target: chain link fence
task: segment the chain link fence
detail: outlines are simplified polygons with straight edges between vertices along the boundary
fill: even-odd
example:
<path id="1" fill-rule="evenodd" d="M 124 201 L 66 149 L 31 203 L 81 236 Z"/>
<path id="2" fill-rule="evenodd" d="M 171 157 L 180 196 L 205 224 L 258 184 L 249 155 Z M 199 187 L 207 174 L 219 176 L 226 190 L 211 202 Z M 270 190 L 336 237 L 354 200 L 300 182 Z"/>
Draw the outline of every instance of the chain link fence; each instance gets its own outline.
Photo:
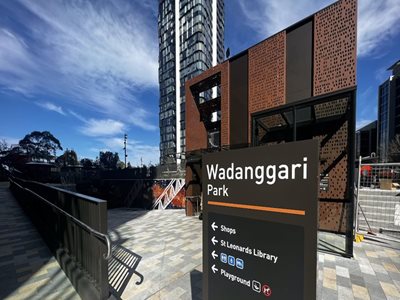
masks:
<path id="1" fill-rule="evenodd" d="M 355 213 L 356 227 L 356 231 L 366 231 L 375 234 L 383 234 L 400 240 L 400 163 L 364 163 L 360 160 L 358 172 L 357 189 L 357 203 Z"/>

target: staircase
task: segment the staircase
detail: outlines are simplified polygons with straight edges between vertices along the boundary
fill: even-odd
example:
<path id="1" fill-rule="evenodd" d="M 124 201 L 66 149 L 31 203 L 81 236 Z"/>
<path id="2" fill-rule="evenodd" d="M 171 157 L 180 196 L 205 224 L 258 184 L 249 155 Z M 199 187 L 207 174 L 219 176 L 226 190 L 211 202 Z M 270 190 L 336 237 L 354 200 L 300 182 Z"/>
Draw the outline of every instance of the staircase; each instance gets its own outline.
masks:
<path id="1" fill-rule="evenodd" d="M 185 185 L 185 179 L 172 179 L 168 185 L 164 190 L 161 195 L 157 198 L 153 205 L 153 209 L 166 209 L 175 197 L 182 189 Z"/>

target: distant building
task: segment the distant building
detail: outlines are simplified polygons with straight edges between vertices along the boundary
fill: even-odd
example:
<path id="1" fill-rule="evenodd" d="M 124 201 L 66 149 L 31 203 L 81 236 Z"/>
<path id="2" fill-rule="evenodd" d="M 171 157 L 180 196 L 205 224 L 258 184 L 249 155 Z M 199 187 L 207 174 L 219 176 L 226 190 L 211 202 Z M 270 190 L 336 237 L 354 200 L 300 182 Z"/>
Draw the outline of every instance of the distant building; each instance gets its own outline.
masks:
<path id="1" fill-rule="evenodd" d="M 158 26 L 159 34 L 159 64 L 160 108 L 159 115 L 160 137 L 160 164 L 175 164 L 179 162 L 185 151 L 185 82 L 224 60 L 224 0 L 183 0 L 179 1 L 169 0 L 159 0 Z"/>
<path id="2" fill-rule="evenodd" d="M 396 135 L 400 134 L 400 60 L 387 69 L 392 71 L 392 75 L 383 83 L 379 86 L 378 113 L 378 150 L 381 161 L 387 161 L 388 159 L 389 144 Z"/>
<path id="3" fill-rule="evenodd" d="M 373 121 L 360 129 L 356 131 L 356 158 L 358 159 L 359 156 L 365 157 L 372 156 L 377 154 L 377 121 Z"/>

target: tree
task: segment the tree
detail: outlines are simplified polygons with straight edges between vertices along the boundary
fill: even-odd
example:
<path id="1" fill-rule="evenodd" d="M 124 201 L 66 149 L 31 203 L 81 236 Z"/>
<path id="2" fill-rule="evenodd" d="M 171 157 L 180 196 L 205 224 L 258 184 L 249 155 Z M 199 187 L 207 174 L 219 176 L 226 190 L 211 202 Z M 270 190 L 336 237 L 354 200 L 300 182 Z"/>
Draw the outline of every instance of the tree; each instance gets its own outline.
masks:
<path id="1" fill-rule="evenodd" d="M 104 151 L 106 152 L 100 152 L 99 157 L 99 162 L 101 167 L 105 169 L 115 169 L 117 168 L 117 164 L 119 160 L 119 156 L 117 152 L 113 153 L 109 151 Z"/>
<path id="2" fill-rule="evenodd" d="M 64 150 L 61 146 L 60 141 L 56 138 L 48 131 L 34 131 L 26 135 L 23 139 L 19 141 L 19 144 L 32 158 L 49 160 L 55 156 L 56 150 Z"/>
<path id="3" fill-rule="evenodd" d="M 64 153 L 59 157 L 58 157 L 56 161 L 59 165 L 66 166 L 73 166 L 78 165 L 78 161 L 76 152 L 74 150 L 70 150 L 66 149 Z"/>
<path id="4" fill-rule="evenodd" d="M 117 166 L 118 169 L 125 169 L 125 163 L 121 161 L 118 161 Z"/>
<path id="5" fill-rule="evenodd" d="M 7 143 L 3 138 L 1 141 L 0 139 L 0 152 L 6 151 L 9 150 L 9 147 Z"/>
<path id="6" fill-rule="evenodd" d="M 389 144 L 388 149 L 388 156 L 390 161 L 393 162 L 399 162 L 400 160 L 400 135 L 396 135 L 393 139 Z"/>
<path id="7" fill-rule="evenodd" d="M 87 158 L 82 158 L 80 162 L 82 166 L 86 169 L 90 169 L 90 168 L 94 167 L 94 163 L 91 159 Z"/>
<path id="8" fill-rule="evenodd" d="M 0 151 L 0 164 L 4 163 L 11 166 L 20 167 L 17 165 L 25 164 L 27 161 L 28 163 L 26 155 L 20 146 L 16 146 L 14 147 L 10 147 L 4 151 Z"/>

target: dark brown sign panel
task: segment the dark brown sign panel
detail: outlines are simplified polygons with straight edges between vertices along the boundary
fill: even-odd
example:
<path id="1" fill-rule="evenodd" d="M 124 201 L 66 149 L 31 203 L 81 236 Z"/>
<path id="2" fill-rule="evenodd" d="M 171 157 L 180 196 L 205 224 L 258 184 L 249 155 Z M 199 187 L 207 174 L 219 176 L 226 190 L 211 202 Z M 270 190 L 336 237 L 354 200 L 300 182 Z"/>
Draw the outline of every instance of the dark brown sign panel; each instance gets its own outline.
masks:
<path id="1" fill-rule="evenodd" d="M 213 300 L 228 299 L 316 299 L 317 225 L 318 161 L 318 144 L 315 139 L 278 145 L 250 148 L 212 153 L 203 156 L 202 174 L 203 190 L 203 299 Z"/>

